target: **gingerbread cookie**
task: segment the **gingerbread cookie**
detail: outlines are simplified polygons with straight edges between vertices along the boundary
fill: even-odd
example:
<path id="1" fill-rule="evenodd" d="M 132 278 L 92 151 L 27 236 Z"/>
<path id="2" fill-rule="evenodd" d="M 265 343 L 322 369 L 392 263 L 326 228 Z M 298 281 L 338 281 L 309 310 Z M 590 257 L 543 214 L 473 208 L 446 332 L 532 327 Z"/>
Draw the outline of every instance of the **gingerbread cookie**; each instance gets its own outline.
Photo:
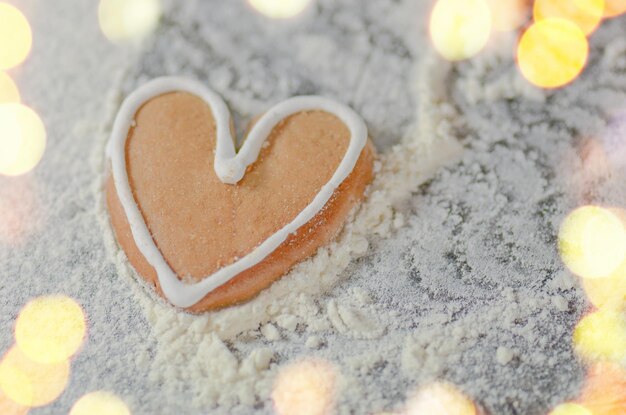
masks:
<path id="1" fill-rule="evenodd" d="M 110 175 L 106 184 L 107 203 L 113 228 L 119 243 L 137 272 L 173 305 L 195 312 L 217 309 L 249 300 L 337 235 L 352 209 L 363 199 L 365 190 L 372 179 L 374 152 L 363 120 L 348 107 L 322 97 L 296 97 L 278 104 L 257 120 L 250 130 L 241 148 L 237 152 L 229 110 L 218 94 L 195 82 L 177 78 L 159 78 L 140 88 L 125 100 L 116 119 L 108 149 Z"/>

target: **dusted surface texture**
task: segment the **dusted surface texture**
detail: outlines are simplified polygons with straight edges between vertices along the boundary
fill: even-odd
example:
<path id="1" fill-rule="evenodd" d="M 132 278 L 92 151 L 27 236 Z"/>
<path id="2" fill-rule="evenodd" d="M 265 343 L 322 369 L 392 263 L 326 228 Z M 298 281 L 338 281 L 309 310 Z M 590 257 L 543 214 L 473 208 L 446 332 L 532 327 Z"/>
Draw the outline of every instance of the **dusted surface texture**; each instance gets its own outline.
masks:
<path id="1" fill-rule="evenodd" d="M 571 87 L 548 93 L 531 88 L 521 79 L 511 58 L 514 42 L 503 40 L 486 54 L 448 70 L 444 62 L 435 64 L 446 86 L 433 114 L 415 110 L 435 81 L 415 87 L 414 73 L 430 50 L 425 28 L 429 5 L 417 0 L 391 1 L 321 0 L 298 21 L 276 22 L 257 15 L 244 1 L 185 1 L 169 5 L 154 39 L 135 50 L 108 44 L 97 31 L 95 3 L 72 1 L 30 1 L 20 2 L 34 29 L 35 46 L 28 62 L 16 72 L 24 102 L 34 107 L 45 121 L 50 139 L 42 162 L 31 175 L 14 179 L 0 178 L 0 316 L 0 349 L 10 350 L 15 315 L 32 297 L 53 293 L 67 293 L 81 303 L 88 318 L 88 338 L 72 365 L 70 382 L 64 394 L 52 405 L 31 411 L 33 415 L 65 413 L 83 393 L 106 388 L 125 399 L 134 413 L 202 413 L 219 404 L 214 413 L 247 414 L 251 405 L 261 413 L 272 413 L 268 394 L 274 374 L 286 362 L 309 355 L 331 361 L 342 375 L 344 389 L 336 396 L 341 413 L 361 413 L 401 407 L 414 388 L 438 376 L 452 382 L 495 414 L 541 414 L 578 394 L 584 372 L 571 347 L 571 331 L 587 307 L 582 290 L 559 260 L 556 236 L 562 218 L 580 204 L 626 205 L 624 150 L 621 140 L 625 124 L 610 119 L 626 105 L 625 19 L 606 22 L 593 37 L 589 67 Z M 197 324 L 187 331 L 202 345 L 177 354 L 163 354 L 167 338 L 173 351 L 189 317 L 170 317 L 168 323 L 147 311 L 107 250 L 99 220 L 97 177 L 104 169 L 102 147 L 121 97 L 151 77 L 163 75 L 188 75 L 208 83 L 224 96 L 238 116 L 237 129 L 270 105 L 292 95 L 314 93 L 338 98 L 363 115 L 379 152 L 386 152 L 417 124 L 423 126 L 442 113 L 450 113 L 455 125 L 449 132 L 466 146 L 460 162 L 444 168 L 410 195 L 386 223 L 398 226 L 371 238 L 367 255 L 349 265 L 341 282 L 325 296 L 312 296 L 301 304 L 313 315 L 267 311 L 270 321 L 223 342 Z M 181 367 L 219 360 L 219 364 L 199 366 L 197 373 L 159 372 L 152 362 L 165 355 Z M 599 139 L 612 163 L 598 163 L 585 141 Z M 210 373 L 224 373 L 228 380 L 211 389 Z M 242 394 L 222 399 L 220 390 Z"/>

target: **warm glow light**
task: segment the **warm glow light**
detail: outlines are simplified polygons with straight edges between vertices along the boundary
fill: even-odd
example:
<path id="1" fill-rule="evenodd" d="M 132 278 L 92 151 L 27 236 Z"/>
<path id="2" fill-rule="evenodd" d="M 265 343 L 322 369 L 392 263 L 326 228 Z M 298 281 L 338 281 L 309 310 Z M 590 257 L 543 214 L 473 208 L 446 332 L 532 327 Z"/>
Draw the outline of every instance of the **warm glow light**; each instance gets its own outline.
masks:
<path id="1" fill-rule="evenodd" d="M 43 213 L 39 207 L 38 196 L 40 183 L 30 176 L 14 177 L 9 178 L 0 176 L 0 244 L 22 245 L 35 231 L 41 228 L 44 218 Z"/>
<path id="2" fill-rule="evenodd" d="M 86 331 L 85 317 L 81 308 L 75 301 L 68 297 L 63 296 L 39 297 L 28 303 L 20 313 L 17 319 L 15 330 L 15 336 L 17 345 L 24 354 L 34 361 L 49 364 L 64 361 L 73 355 L 81 345 Z"/>
<path id="3" fill-rule="evenodd" d="M 594 415 L 624 415 L 626 406 L 626 372 L 619 364 L 605 363 L 595 364 L 588 373 L 580 400 L 587 409 Z"/>
<path id="4" fill-rule="evenodd" d="M 268 17 L 278 19 L 286 19 L 294 17 L 303 12 L 310 4 L 311 0 L 248 0 L 250 5 L 260 13 Z"/>
<path id="5" fill-rule="evenodd" d="M 605 0 L 605 4 L 604 17 L 614 17 L 622 14 L 626 12 L 626 0 Z"/>
<path id="6" fill-rule="evenodd" d="M 587 40 L 581 29 L 576 25 L 566 20 L 560 19 L 546 19 L 534 24 L 523 34 L 518 46 L 517 57 L 520 70 L 524 77 L 534 85 L 545 88 L 555 88 L 563 86 L 574 80 L 581 72 L 586 64 L 589 48 Z"/>
<path id="7" fill-rule="evenodd" d="M 527 20 L 529 13 L 528 0 L 487 0 L 491 11 L 493 29 L 497 31 L 511 31 L 517 29 Z"/>
<path id="8" fill-rule="evenodd" d="M 332 412 L 335 392 L 336 376 L 333 367 L 328 363 L 317 360 L 309 360 L 287 366 L 279 374 L 275 382 L 272 397 L 276 411 L 278 415 L 290 415 L 294 414 L 307 415 L 324 415 Z"/>
<path id="9" fill-rule="evenodd" d="M 420 389 L 407 403 L 407 415 L 421 415 L 425 414 L 432 415 L 476 415 L 477 411 L 476 407 L 472 401 L 450 384 L 443 383 L 436 383 Z"/>
<path id="10" fill-rule="evenodd" d="M 609 156 L 608 148 L 611 132 L 615 129 L 614 124 L 610 121 L 605 131 L 602 135 L 600 139 L 583 139 L 578 147 L 579 151 L 581 164 L 578 171 L 583 178 L 584 183 L 595 183 L 610 174 L 613 167 L 613 156 L 620 153 L 613 151 Z M 580 193 L 585 191 L 585 187 L 579 189 Z"/>
<path id="11" fill-rule="evenodd" d="M 38 115 L 28 107 L 18 104 L 0 104 L 0 174 L 15 176 L 29 172 L 39 163 L 44 153 L 46 141 L 46 133 L 44 125 Z"/>
<path id="12" fill-rule="evenodd" d="M 590 302 L 598 308 L 620 310 L 626 305 L 626 271 L 623 264 L 619 269 L 623 272 L 618 272 L 609 278 L 589 279 L 583 279 L 583 287 Z"/>
<path id="13" fill-rule="evenodd" d="M 605 360 L 618 361 L 626 357 L 626 318 L 621 312 L 608 309 L 603 309 L 590 314 L 584 317 L 578 324 L 574 331 L 573 340 L 576 351 L 584 357 L 591 360 Z"/>
<path id="14" fill-rule="evenodd" d="M 595 415 L 587 409 L 581 405 L 573 403 L 568 403 L 557 406 L 549 415 Z"/>
<path id="15" fill-rule="evenodd" d="M 137 40 L 142 38 L 153 32 L 157 27 L 162 11 L 161 5 L 159 0 L 100 0 L 98 12 L 100 27 L 105 36 L 110 40 L 114 42 L 129 40 Z"/>
<path id="16" fill-rule="evenodd" d="M 562 224 L 559 233 L 559 248 L 563 261 L 573 273 L 585 278 L 603 278 L 610 277 L 626 259 L 626 232 L 621 218 L 611 210 L 593 206 L 586 206 L 577 209 L 568 216 Z"/>
<path id="17" fill-rule="evenodd" d="M 21 99 L 20 96 L 19 91 L 16 85 L 9 75 L 4 72 L 0 72 L 0 104 L 5 103 L 19 103 Z"/>
<path id="18" fill-rule="evenodd" d="M 536 22 L 551 18 L 559 18 L 567 20 L 578 25 L 585 34 L 589 35 L 597 28 L 602 19 L 604 11 L 605 4 L 604 0 L 536 0 L 534 4 L 533 13 Z"/>
<path id="19" fill-rule="evenodd" d="M 28 55 L 32 46 L 32 34 L 30 26 L 25 16 L 15 7 L 6 3 L 0 3 L 0 70 L 8 69 L 16 66 L 22 63 Z"/>
<path id="20" fill-rule="evenodd" d="M 75 403 L 69 415 L 131 415 L 130 411 L 124 402 L 118 397 L 110 393 L 102 391 L 97 391 L 85 395 Z"/>
<path id="21" fill-rule="evenodd" d="M 5 395 L 0 388 L 0 414 L 5 415 L 27 415 L 30 408 L 16 403 Z"/>
<path id="22" fill-rule="evenodd" d="M 452 61 L 467 59 L 475 55 L 483 49 L 487 43 L 491 32 L 492 18 L 490 8 L 485 0 L 438 0 L 433 9 L 430 19 L 430 33 L 435 49 L 445 58 Z"/>
<path id="23" fill-rule="evenodd" d="M 69 362 L 65 361 L 51 365 L 34 362 L 24 355 L 17 347 L 13 347 L 5 356 L 0 364 L 0 387 L 6 396 L 19 405 L 30 407 L 44 406 L 57 399 L 64 390 L 69 378 Z"/>

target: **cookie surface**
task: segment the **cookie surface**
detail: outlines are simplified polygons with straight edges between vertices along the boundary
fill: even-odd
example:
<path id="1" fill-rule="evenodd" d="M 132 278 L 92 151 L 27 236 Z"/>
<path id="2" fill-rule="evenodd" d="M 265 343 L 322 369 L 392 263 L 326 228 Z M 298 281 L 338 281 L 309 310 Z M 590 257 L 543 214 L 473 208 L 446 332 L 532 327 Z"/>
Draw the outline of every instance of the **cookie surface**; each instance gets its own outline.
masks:
<path id="1" fill-rule="evenodd" d="M 303 111 L 287 117 L 274 128 L 265 141 L 256 161 L 248 167 L 243 178 L 236 185 L 224 184 L 216 174 L 214 164 L 217 143 L 215 118 L 210 106 L 202 99 L 188 92 L 170 92 L 150 99 L 136 112 L 133 125 L 126 138 L 125 153 L 128 180 L 135 202 L 156 245 L 173 272 L 185 283 L 197 283 L 242 258 L 290 222 L 314 200 L 320 190 L 332 177 L 347 151 L 351 137 L 348 127 L 336 116 L 324 111 Z M 237 275 L 229 281 L 213 290 L 187 309 L 194 312 L 216 309 L 248 300 L 336 236 L 351 210 L 362 198 L 367 184 L 372 180 L 373 148 L 369 142 L 363 149 L 352 172 L 335 191 L 323 209 L 261 262 Z M 148 262 L 136 243 L 112 176 L 108 176 L 107 201 L 113 227 L 120 245 L 139 274 L 163 293 L 156 269 Z"/>

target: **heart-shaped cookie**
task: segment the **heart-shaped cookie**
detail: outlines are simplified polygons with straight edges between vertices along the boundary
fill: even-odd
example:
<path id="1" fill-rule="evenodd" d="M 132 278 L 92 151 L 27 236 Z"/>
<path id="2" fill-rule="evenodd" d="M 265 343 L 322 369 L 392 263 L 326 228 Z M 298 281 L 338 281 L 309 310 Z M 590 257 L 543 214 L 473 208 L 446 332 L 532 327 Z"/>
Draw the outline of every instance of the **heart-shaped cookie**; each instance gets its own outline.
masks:
<path id="1" fill-rule="evenodd" d="M 319 97 L 296 97 L 277 105 L 257 120 L 237 153 L 232 133 L 232 122 L 227 106 L 215 92 L 195 82 L 178 78 L 159 78 L 138 89 L 125 100 L 116 119 L 108 149 L 111 173 L 107 185 L 107 203 L 116 237 L 135 269 L 174 305 L 196 312 L 220 308 L 250 299 L 298 263 L 335 237 L 354 206 L 360 201 L 373 175 L 373 146 L 368 142 L 366 124 L 350 109 L 334 101 Z"/>

